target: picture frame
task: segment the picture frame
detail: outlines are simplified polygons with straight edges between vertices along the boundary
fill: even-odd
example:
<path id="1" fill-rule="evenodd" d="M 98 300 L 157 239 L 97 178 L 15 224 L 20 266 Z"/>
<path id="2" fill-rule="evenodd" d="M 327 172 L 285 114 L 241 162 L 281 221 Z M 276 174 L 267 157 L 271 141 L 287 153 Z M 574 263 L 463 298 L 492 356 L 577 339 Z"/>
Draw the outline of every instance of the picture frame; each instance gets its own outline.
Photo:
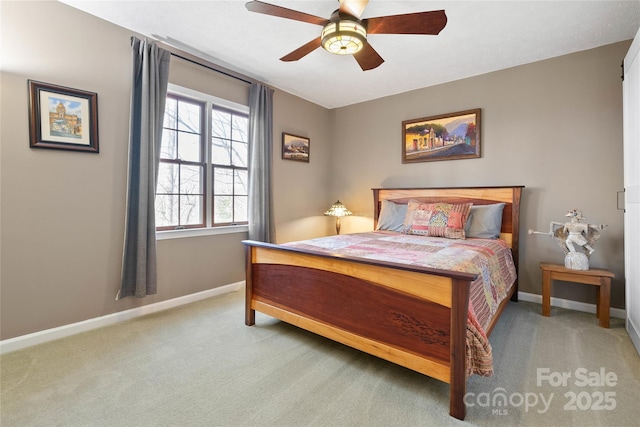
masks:
<path id="1" fill-rule="evenodd" d="M 97 93 L 75 89 L 36 81 L 28 80 L 29 92 L 29 114 L 30 148 L 58 149 L 94 153 L 99 153 Z"/>
<path id="2" fill-rule="evenodd" d="M 402 123 L 402 163 L 410 163 L 477 158 L 481 157 L 481 108 L 467 110 L 434 116 L 404 121 Z"/>
<path id="3" fill-rule="evenodd" d="M 308 138 L 283 132 L 282 135 L 282 159 L 304 162 L 309 162 L 310 156 L 310 139 Z"/>

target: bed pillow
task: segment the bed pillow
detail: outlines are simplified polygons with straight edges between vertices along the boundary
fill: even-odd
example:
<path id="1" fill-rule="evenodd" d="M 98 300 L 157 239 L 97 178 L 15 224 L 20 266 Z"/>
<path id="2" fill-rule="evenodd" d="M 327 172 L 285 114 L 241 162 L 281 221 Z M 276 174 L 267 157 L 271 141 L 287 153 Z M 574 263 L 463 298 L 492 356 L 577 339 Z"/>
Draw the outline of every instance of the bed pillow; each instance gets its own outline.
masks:
<path id="1" fill-rule="evenodd" d="M 382 200 L 380 213 L 378 219 L 376 230 L 402 231 L 407 209 L 407 204 L 399 204 L 386 200 Z"/>
<path id="2" fill-rule="evenodd" d="M 409 234 L 439 237 L 443 237 L 453 239 L 465 239 L 465 227 L 472 203 L 453 204 L 445 203 L 423 203 L 416 200 L 410 200 L 405 218 L 403 232 Z"/>
<path id="3" fill-rule="evenodd" d="M 471 207 L 470 215 L 465 228 L 466 237 L 484 238 L 491 239 L 496 239 L 500 237 L 503 211 L 505 203 L 496 203 L 498 204 L 482 205 L 475 205 Z"/>

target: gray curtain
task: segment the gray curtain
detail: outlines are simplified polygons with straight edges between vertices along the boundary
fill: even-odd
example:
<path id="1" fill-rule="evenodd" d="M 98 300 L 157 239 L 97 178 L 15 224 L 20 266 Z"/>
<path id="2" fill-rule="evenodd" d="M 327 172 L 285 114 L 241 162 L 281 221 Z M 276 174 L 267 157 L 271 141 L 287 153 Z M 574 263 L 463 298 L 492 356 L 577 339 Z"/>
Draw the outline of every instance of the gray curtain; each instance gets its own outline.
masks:
<path id="1" fill-rule="evenodd" d="M 116 299 L 132 296 L 141 297 L 157 292 L 155 209 L 155 198 L 164 113 L 169 73 L 170 53 L 149 42 L 132 37 L 131 41 L 132 49 L 133 67 L 130 115 L 128 183 L 121 287 Z"/>
<path id="2" fill-rule="evenodd" d="M 249 230 L 248 235 L 249 239 L 266 242 L 272 242 L 275 237 L 272 214 L 273 210 L 271 174 L 273 138 L 273 90 L 258 83 L 253 83 L 250 89 L 249 104 L 250 109 L 249 118 L 249 189 L 248 214 Z"/>

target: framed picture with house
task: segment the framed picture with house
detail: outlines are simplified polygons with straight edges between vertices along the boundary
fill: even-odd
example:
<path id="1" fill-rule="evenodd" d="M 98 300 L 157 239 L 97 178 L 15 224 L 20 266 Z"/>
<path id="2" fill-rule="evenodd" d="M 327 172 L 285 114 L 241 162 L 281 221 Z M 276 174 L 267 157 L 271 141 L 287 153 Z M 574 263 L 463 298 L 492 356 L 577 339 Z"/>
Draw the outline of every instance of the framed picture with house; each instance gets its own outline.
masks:
<path id="1" fill-rule="evenodd" d="M 310 139 L 305 137 L 290 134 L 283 132 L 282 135 L 282 158 L 286 160 L 292 160 L 304 162 L 309 162 L 310 156 Z"/>
<path id="2" fill-rule="evenodd" d="M 402 121 L 402 163 L 408 163 L 476 158 L 480 157 L 480 141 L 481 137 L 480 126 L 480 108 L 411 120 Z"/>
<path id="3" fill-rule="evenodd" d="M 84 91 L 46 83 L 29 80 L 29 114 L 30 148 L 37 148 L 58 149 L 97 153 L 99 152 L 98 131 L 97 93 Z"/>

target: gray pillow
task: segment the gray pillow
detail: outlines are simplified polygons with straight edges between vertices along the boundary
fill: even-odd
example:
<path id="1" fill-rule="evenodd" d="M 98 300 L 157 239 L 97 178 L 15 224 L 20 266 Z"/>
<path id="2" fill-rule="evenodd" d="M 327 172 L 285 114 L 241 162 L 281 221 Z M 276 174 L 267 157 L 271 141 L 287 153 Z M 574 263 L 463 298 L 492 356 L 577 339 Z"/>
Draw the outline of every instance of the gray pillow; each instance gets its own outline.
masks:
<path id="1" fill-rule="evenodd" d="M 471 208 L 470 215 L 465 227 L 465 233 L 466 237 L 471 237 L 492 239 L 496 239 L 500 237 L 500 233 L 502 220 L 502 216 L 505 203 L 496 203 L 498 204 L 484 205 L 473 205 Z"/>
<path id="2" fill-rule="evenodd" d="M 376 230 L 402 231 L 407 210 L 407 204 L 397 204 L 387 200 L 382 200 L 381 207 Z"/>

